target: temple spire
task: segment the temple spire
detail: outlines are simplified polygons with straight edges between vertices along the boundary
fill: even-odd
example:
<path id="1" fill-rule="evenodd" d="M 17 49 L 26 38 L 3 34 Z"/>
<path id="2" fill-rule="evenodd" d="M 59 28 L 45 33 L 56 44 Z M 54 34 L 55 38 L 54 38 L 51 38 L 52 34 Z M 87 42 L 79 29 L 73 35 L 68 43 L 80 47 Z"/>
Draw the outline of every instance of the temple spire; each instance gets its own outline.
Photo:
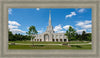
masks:
<path id="1" fill-rule="evenodd" d="M 49 9 L 49 26 L 51 26 L 51 11 Z"/>

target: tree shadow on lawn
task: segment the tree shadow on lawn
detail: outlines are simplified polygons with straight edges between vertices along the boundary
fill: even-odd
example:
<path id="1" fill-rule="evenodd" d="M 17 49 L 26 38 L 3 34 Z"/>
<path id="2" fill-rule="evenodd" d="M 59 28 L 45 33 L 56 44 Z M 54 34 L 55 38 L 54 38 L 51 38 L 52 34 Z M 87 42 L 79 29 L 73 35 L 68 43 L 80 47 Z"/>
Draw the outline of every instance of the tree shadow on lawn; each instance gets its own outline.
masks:
<path id="1" fill-rule="evenodd" d="M 70 46 L 72 47 L 83 48 L 81 46 L 75 45 Z"/>
<path id="2" fill-rule="evenodd" d="M 44 45 L 33 45 L 30 47 L 44 47 Z"/>

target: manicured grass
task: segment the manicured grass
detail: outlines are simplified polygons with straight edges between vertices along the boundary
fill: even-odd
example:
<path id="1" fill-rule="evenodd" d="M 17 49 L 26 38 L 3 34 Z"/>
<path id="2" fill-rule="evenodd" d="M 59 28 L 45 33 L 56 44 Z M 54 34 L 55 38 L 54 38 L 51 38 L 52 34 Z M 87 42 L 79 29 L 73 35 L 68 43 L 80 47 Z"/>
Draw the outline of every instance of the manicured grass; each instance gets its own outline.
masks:
<path id="1" fill-rule="evenodd" d="M 32 45 L 8 45 L 8 49 L 91 49 L 92 48 L 91 44 L 87 44 L 89 45 L 71 45 L 71 47 L 69 47 L 66 45 L 35 45 L 33 48 Z M 34 42 L 34 44 L 61 44 L 66 43 L 68 42 Z M 86 44 L 90 42 L 88 41 L 71 41 L 67 43 L 71 44 Z M 29 44 L 33 44 L 33 42 L 29 41 L 10 41 L 7 43 L 14 43 L 12 42 L 16 43 Z"/>
<path id="2" fill-rule="evenodd" d="M 60 44 L 65 43 L 67 42 L 35 42 L 33 43 L 36 44 Z M 67 43 L 71 44 L 80 44 L 85 43 L 89 43 L 89 41 L 86 42 L 82 41 L 71 41 Z M 28 44 L 32 44 L 33 42 L 29 41 L 9 41 L 9 43 L 15 42 L 16 43 L 23 43 Z"/>
<path id="3" fill-rule="evenodd" d="M 57 45 L 35 45 L 34 47 L 31 45 L 8 45 L 8 49 L 91 49 L 91 45 L 71 45 L 71 47 L 69 47 L 65 45 L 61 46 Z"/>

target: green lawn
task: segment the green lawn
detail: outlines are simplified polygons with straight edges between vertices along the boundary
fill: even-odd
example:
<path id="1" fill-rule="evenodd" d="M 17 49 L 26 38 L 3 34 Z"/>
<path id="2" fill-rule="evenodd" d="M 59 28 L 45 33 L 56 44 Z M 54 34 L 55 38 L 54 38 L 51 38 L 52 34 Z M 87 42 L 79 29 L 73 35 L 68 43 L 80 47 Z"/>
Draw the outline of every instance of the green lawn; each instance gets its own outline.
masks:
<path id="1" fill-rule="evenodd" d="M 91 45 L 73 45 L 70 47 L 63 45 L 65 46 L 53 45 L 35 45 L 33 48 L 32 45 L 9 45 L 8 49 L 91 49 Z"/>
<path id="2" fill-rule="evenodd" d="M 8 49 L 91 49 L 92 47 L 91 46 L 93 45 L 89 44 L 87 45 L 71 45 L 71 47 L 69 47 L 66 45 L 36 45 L 34 47 L 31 45 L 8 45 Z M 36 44 L 62 44 L 67 42 L 35 42 L 33 43 Z M 89 43 L 89 41 L 85 42 L 86 41 L 71 41 L 67 43 L 72 44 L 85 44 Z M 27 41 L 9 41 L 9 43 L 13 43 L 11 42 L 17 43 L 28 44 L 32 44 L 33 42 Z"/>
<path id="3" fill-rule="evenodd" d="M 35 42 L 33 43 L 36 44 L 60 44 L 65 43 L 67 42 Z M 23 43 L 28 44 L 32 44 L 33 42 L 29 41 L 9 41 L 9 43 L 13 43 L 11 42 L 18 43 Z M 89 43 L 89 41 L 86 42 L 82 41 L 71 41 L 67 43 L 71 44 L 80 44 L 85 43 Z"/>

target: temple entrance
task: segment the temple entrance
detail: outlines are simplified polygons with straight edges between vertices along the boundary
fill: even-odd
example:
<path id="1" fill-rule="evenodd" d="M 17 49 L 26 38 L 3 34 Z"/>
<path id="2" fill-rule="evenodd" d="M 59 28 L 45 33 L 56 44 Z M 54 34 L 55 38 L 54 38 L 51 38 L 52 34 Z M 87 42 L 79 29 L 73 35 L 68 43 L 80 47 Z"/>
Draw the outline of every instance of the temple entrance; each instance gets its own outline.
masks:
<path id="1" fill-rule="evenodd" d="M 42 40 L 43 39 L 40 39 L 40 43 Z"/>
<path id="2" fill-rule="evenodd" d="M 56 39 L 56 42 L 58 42 L 58 39 Z"/>
<path id="3" fill-rule="evenodd" d="M 54 42 L 54 39 L 51 40 Z"/>
<path id="4" fill-rule="evenodd" d="M 46 34 L 44 36 L 44 41 L 49 41 L 49 36 L 50 35 Z"/>
<path id="5" fill-rule="evenodd" d="M 64 42 L 66 42 L 66 39 L 64 39 Z"/>
<path id="6" fill-rule="evenodd" d="M 62 42 L 62 39 L 60 39 L 60 42 Z"/>

